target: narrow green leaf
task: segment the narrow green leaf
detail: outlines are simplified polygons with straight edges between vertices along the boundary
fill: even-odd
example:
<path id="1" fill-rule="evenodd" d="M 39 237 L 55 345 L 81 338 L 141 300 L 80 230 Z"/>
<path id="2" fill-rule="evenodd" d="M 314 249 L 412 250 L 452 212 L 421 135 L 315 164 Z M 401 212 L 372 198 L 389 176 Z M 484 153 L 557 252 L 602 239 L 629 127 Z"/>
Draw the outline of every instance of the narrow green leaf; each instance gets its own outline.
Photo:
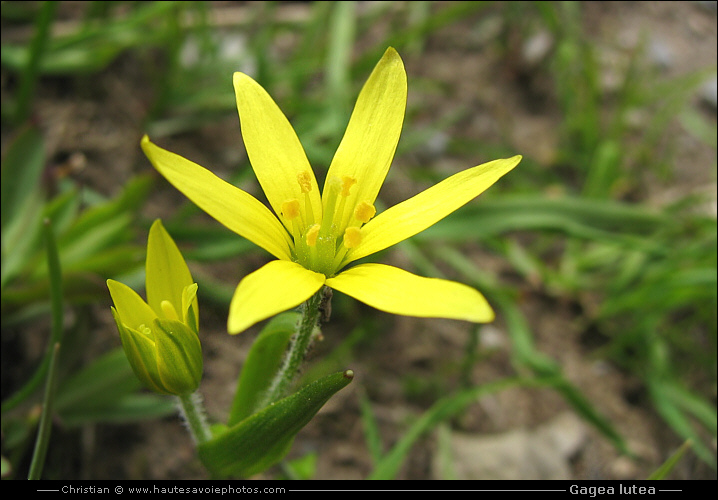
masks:
<path id="1" fill-rule="evenodd" d="M 155 394 L 134 393 L 122 396 L 108 404 L 95 407 L 84 406 L 70 408 L 64 411 L 61 416 L 63 425 L 70 427 L 77 427 L 92 423 L 103 423 L 122 424 L 152 419 L 159 419 L 176 413 L 177 407 L 174 398 Z"/>
<path id="2" fill-rule="evenodd" d="M 700 437 L 693 426 L 691 420 L 681 407 L 676 400 L 675 388 L 672 383 L 659 379 L 647 379 L 646 381 L 654 405 L 659 413 L 677 434 L 687 440 L 691 441 L 695 452 L 699 457 L 712 467 L 716 468 L 716 461 L 714 453 L 706 446 L 702 442 Z"/>
<path id="3" fill-rule="evenodd" d="M 684 455 L 687 450 L 691 448 L 691 441 L 687 440 L 667 460 L 655 471 L 646 479 L 653 480 L 661 480 L 666 478 L 671 471 Z"/>
<path id="4" fill-rule="evenodd" d="M 93 206 L 83 211 L 72 226 L 67 232 L 63 233 L 59 241 L 61 246 L 72 244 L 92 233 L 105 223 L 117 217 L 125 217 L 129 214 L 134 214 L 146 198 L 152 186 L 152 178 L 147 175 L 134 177 L 124 185 L 121 194 L 105 202 Z M 128 233 L 128 240 L 133 234 Z"/>
<path id="5" fill-rule="evenodd" d="M 35 127 L 24 127 L 10 144 L 2 162 L 0 192 L 0 216 L 2 232 L 2 266 L 0 284 L 3 288 L 25 265 L 28 259 L 34 252 L 39 241 L 42 216 L 43 198 L 40 188 L 41 175 L 45 164 L 45 150 L 42 136 Z"/>
<path id="6" fill-rule="evenodd" d="M 262 330 L 253 344 L 243 365 L 235 395 L 229 415 L 228 424 L 231 427 L 258 410 L 257 406 L 279 368 L 291 337 L 296 331 L 301 314 L 293 312 L 289 312 L 274 317 Z"/>
<path id="7" fill-rule="evenodd" d="M 455 467 L 453 461 L 451 441 L 451 429 L 449 423 L 443 422 L 438 425 L 437 432 L 437 455 L 440 473 L 440 479 L 451 480 L 456 480 L 457 478 Z"/>
<path id="8" fill-rule="evenodd" d="M 467 406 L 483 396 L 501 391 L 513 386 L 522 385 L 534 386 L 537 382 L 527 379 L 511 378 L 467 389 L 439 400 L 427 411 L 408 429 L 394 446 L 377 464 L 373 472 L 368 478 L 377 480 L 382 479 L 387 480 L 394 479 L 404 461 L 417 439 L 446 419 L 455 415 L 461 411 Z"/>
<path id="9" fill-rule="evenodd" d="M 15 122 L 19 123 L 25 120 L 28 116 L 31 110 L 32 100 L 38 78 L 40 65 L 51 37 L 51 30 L 56 11 L 59 4 L 57 1 L 46 1 L 41 4 L 38 16 L 35 23 L 35 32 L 31 43 L 29 46 L 29 56 L 22 70 L 15 111 Z"/>
<path id="10" fill-rule="evenodd" d="M 318 456 L 316 451 L 312 451 L 301 457 L 283 463 L 283 472 L 287 475 L 287 479 L 304 480 L 310 480 L 315 476 L 317 468 Z"/>
<path id="11" fill-rule="evenodd" d="M 354 43 L 356 28 L 354 1 L 334 3 L 329 23 L 329 38 L 327 58 L 325 70 L 326 78 L 326 89 L 328 97 L 327 101 L 335 111 L 341 114 L 350 111 L 350 71 L 352 50 Z"/>
<path id="12" fill-rule="evenodd" d="M 61 269 L 53 229 L 50 221 L 46 220 L 44 225 L 47 253 L 47 257 L 51 286 L 52 317 L 51 342 L 45 357 L 47 364 L 47 375 L 41 415 L 35 447 L 30 467 L 28 479 L 40 479 L 42 472 L 51 433 L 58 376 L 58 363 L 63 335 L 64 303 L 63 305 Z M 42 373 L 44 361 L 37 373 Z"/>
<path id="13" fill-rule="evenodd" d="M 504 197 L 500 199 L 484 200 L 480 203 L 470 204 L 450 215 L 439 224 L 433 226 L 413 237 L 418 241 L 430 241 L 443 240 L 452 242 L 473 241 L 514 231 L 536 230 L 561 232 L 579 238 L 604 242 L 615 242 L 657 253 L 666 251 L 647 237 L 655 230 L 672 226 L 675 222 L 675 217 L 614 201 L 568 197 L 550 199 L 542 194 Z"/>
<path id="14" fill-rule="evenodd" d="M 147 46 L 160 43 L 169 35 L 166 23 L 158 22 L 164 19 L 172 19 L 180 17 L 176 10 L 178 5 L 187 2 L 148 2 L 139 4 L 136 8 L 128 9 L 127 14 L 108 22 L 98 22 L 85 24 L 76 31 L 67 35 L 49 40 L 41 54 L 41 58 L 33 74 L 59 74 L 70 75 L 100 71 L 124 50 L 141 45 Z M 30 47 L 26 45 L 13 45 L 4 42 L 1 47 L 3 66 L 14 72 L 25 71 L 33 54 Z M 44 2 L 55 4 L 59 2 Z"/>
<path id="15" fill-rule="evenodd" d="M 717 417 L 715 405 L 692 393 L 680 385 L 680 383 L 674 380 L 669 384 L 665 384 L 675 405 L 686 410 L 690 413 L 711 432 L 712 436 L 716 436 L 717 430 Z"/>
<path id="16" fill-rule="evenodd" d="M 117 348 L 97 359 L 75 374 L 58 388 L 56 400 L 56 410 L 64 426 L 76 426 L 92 423 L 102 422 L 123 423 L 154 418 L 160 418 L 175 412 L 176 408 L 172 398 L 151 394 L 139 394 L 135 393 L 142 385 L 133 372 L 122 348 Z"/>
<path id="17" fill-rule="evenodd" d="M 536 348 L 531 330 L 525 317 L 512 298 L 506 293 L 496 289 L 492 290 L 473 262 L 455 250 L 449 247 L 441 247 L 440 256 L 453 267 L 473 281 L 478 288 L 485 291 L 490 301 L 497 309 L 497 313 L 504 317 L 512 344 L 512 356 L 515 363 L 531 370 L 533 374 L 562 394 L 565 400 L 570 403 L 581 416 L 591 423 L 609 439 L 622 453 L 629 453 L 625 441 L 609 420 L 598 411 L 584 396 L 580 390 L 564 377 L 561 367 L 551 358 Z"/>
<path id="18" fill-rule="evenodd" d="M 383 447 L 378 425 L 369 400 L 362 392 L 360 399 L 360 407 L 365 437 L 372 460 L 375 464 L 381 460 L 383 453 Z"/>
<path id="19" fill-rule="evenodd" d="M 583 194 L 589 198 L 610 198 L 613 183 L 620 179 L 619 171 L 622 151 L 619 145 L 615 141 L 607 140 L 598 146 L 589 165 L 588 175 L 584 185 Z"/>
<path id="20" fill-rule="evenodd" d="M 56 402 L 57 411 L 61 415 L 74 409 L 97 407 L 107 405 L 138 389 L 141 385 L 133 372 L 122 348 L 117 348 L 101 356 L 76 373 L 59 387 Z"/>
<path id="21" fill-rule="evenodd" d="M 25 199 L 34 191 L 38 189 L 45 160 L 45 151 L 42 136 L 35 127 L 24 127 L 10 144 L 3 160 L 1 173 L 0 196 L 0 218 L 3 229 L 8 222 L 17 215 Z"/>
<path id="22" fill-rule="evenodd" d="M 53 406 L 57 376 L 57 367 L 60 348 L 60 343 L 55 343 L 52 348 L 44 396 L 43 398 L 42 411 L 29 472 L 28 477 L 29 480 L 35 480 L 40 479 L 44 465 L 52 428 Z"/>
<path id="23" fill-rule="evenodd" d="M 14 394 L 2 402 L 2 413 L 6 412 L 17 405 L 34 392 L 42 382 L 50 366 L 56 344 L 60 345 L 63 334 L 63 308 L 62 275 L 56 242 L 50 220 L 45 220 L 44 228 L 46 245 L 47 264 L 49 269 L 52 323 L 51 338 L 44 358 L 31 378 Z M 52 399 L 54 400 L 54 393 Z"/>
<path id="24" fill-rule="evenodd" d="M 297 392 L 267 407 L 243 420 L 225 432 L 198 446 L 199 457 L 207 469 L 216 477 L 249 477 L 264 470 L 280 461 L 288 452 L 295 436 L 314 416 L 330 397 L 350 383 L 353 378 L 353 372 L 349 370 L 326 376 L 304 387 Z"/>

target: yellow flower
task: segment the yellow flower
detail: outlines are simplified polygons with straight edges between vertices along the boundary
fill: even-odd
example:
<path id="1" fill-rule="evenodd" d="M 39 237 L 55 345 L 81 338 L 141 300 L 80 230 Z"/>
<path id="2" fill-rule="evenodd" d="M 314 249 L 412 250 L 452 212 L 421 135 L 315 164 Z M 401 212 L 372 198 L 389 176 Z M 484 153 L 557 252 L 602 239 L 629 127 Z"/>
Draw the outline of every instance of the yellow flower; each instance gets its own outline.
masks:
<path id="1" fill-rule="evenodd" d="M 148 387 L 156 392 L 181 396 L 193 393 L 197 388 L 201 379 L 203 365 L 198 330 L 198 302 L 196 297 L 197 287 L 179 250 L 158 219 L 153 224 L 149 232 L 146 265 L 147 303 L 133 290 L 122 283 L 108 279 L 107 284 L 115 306 L 112 312 L 119 331 L 124 351 L 137 377 Z"/>
<path id="2" fill-rule="evenodd" d="M 235 73 L 233 79 L 243 138 L 250 162 L 273 211 L 249 194 L 220 179 L 199 165 L 155 145 L 145 135 L 140 144 L 154 167 L 171 183 L 202 209 L 233 231 L 262 247 L 277 258 L 241 280 L 231 302 L 228 323 L 229 333 L 239 333 L 257 322 L 299 305 L 326 285 L 385 312 L 420 317 L 441 317 L 481 322 L 493 321 L 493 311 L 482 295 L 471 287 L 451 281 L 421 277 L 391 266 L 370 263 L 360 264 L 342 271 L 348 264 L 398 243 L 427 228 L 476 197 L 519 163 L 521 156 L 492 161 L 456 174 L 411 198 L 375 216 L 374 203 L 392 161 L 400 135 L 405 112 L 407 92 L 406 74 L 399 54 L 391 46 L 376 66 L 360 93 L 346 131 L 330 166 L 321 196 L 314 174 L 295 132 L 285 116 L 265 90 L 246 74 Z"/>

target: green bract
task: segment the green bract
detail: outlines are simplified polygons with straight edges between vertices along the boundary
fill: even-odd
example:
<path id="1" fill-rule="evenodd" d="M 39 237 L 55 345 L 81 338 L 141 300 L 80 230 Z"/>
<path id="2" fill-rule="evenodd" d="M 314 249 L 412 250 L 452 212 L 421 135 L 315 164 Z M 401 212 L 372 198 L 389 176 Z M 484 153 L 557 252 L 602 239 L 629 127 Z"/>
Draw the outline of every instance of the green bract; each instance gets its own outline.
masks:
<path id="1" fill-rule="evenodd" d="M 190 272 L 177 246 L 162 225 L 160 220 L 156 220 L 150 229 L 146 265 L 146 281 L 147 303 L 129 287 L 119 282 L 109 279 L 107 284 L 114 303 L 112 309 L 124 350 L 136 376 L 150 389 L 163 394 L 184 395 L 190 394 L 196 390 L 201 379 L 203 366 L 198 330 L 198 319 L 197 284 L 193 282 Z"/>

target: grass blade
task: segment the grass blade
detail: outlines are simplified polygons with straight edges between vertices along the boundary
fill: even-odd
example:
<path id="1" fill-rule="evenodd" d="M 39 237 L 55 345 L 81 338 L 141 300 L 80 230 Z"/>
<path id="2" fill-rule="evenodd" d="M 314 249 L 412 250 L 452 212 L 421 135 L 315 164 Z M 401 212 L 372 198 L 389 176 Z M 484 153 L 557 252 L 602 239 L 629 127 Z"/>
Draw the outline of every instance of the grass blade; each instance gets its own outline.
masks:
<path id="1" fill-rule="evenodd" d="M 40 479 L 49 443 L 57 382 L 57 369 L 62 337 L 63 321 L 64 316 L 63 311 L 62 278 L 58 253 L 50 221 L 45 220 L 45 233 L 47 248 L 47 257 L 51 284 L 52 318 L 51 345 L 46 357 L 48 366 L 46 384 L 41 417 L 34 451 L 29 472 L 28 479 Z"/>

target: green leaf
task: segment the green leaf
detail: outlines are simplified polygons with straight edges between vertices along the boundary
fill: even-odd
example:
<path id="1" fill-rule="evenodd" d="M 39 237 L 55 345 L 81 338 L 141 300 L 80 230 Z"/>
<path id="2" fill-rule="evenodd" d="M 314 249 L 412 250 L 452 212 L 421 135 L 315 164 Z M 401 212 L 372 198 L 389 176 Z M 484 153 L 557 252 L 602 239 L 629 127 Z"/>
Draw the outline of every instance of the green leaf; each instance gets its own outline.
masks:
<path id="1" fill-rule="evenodd" d="M 43 197 L 40 187 L 41 174 L 45 164 L 45 152 L 42 137 L 35 128 L 25 128 L 16 138 L 9 147 L 2 164 L 0 196 L 0 212 L 2 232 L 2 267 L 0 281 L 2 288 L 23 268 L 39 241 L 42 217 Z"/>
<path id="2" fill-rule="evenodd" d="M 389 452 L 384 455 L 376 464 L 374 470 L 367 479 L 380 480 L 394 479 L 414 444 L 423 434 L 429 431 L 445 420 L 461 412 L 470 404 L 484 396 L 498 392 L 514 386 L 526 386 L 530 387 L 536 384 L 541 385 L 541 383 L 528 379 L 508 378 L 480 386 L 472 387 L 443 398 L 439 400 L 428 410 L 406 431 Z"/>
<path id="3" fill-rule="evenodd" d="M 304 387 L 297 392 L 269 406 L 245 419 L 225 432 L 198 446 L 199 457 L 207 469 L 214 475 L 220 477 L 249 477 L 265 470 L 279 461 L 288 453 L 295 436 L 314 416 L 330 397 L 350 383 L 353 378 L 353 372 L 348 370 L 326 376 Z"/>
<path id="4" fill-rule="evenodd" d="M 148 394 L 136 393 L 125 395 L 105 406 L 72 408 L 65 411 L 62 415 L 62 423 L 69 427 L 77 427 L 91 423 L 104 422 L 102 423 L 122 424 L 152 419 L 159 419 L 176 413 L 177 409 L 175 398 L 156 394 Z"/>
<path id="5" fill-rule="evenodd" d="M 56 241 L 50 220 L 46 220 L 43 225 L 46 245 L 47 264 L 49 268 L 52 326 L 50 341 L 47 350 L 43 359 L 33 375 L 20 389 L 2 403 L 2 412 L 8 411 L 32 394 L 41 382 L 56 356 L 63 337 L 63 317 L 62 272 L 58 256 Z M 56 381 L 52 382 L 52 400 L 54 404 Z M 48 374 L 48 377 L 54 377 L 54 374 Z M 49 378 L 46 387 L 50 387 Z"/>
<path id="6" fill-rule="evenodd" d="M 185 2 L 150 2 L 140 4 L 135 8 L 128 9 L 121 19 L 114 19 L 110 22 L 84 23 L 76 30 L 66 35 L 54 37 L 46 43 L 33 74 L 73 75 L 80 73 L 90 73 L 100 71 L 114 60 L 120 53 L 133 47 L 154 45 L 160 43 L 168 34 L 167 23 L 158 22 L 163 19 L 173 19 L 178 16 L 177 7 Z M 3 43 L 1 49 L 3 66 L 12 72 L 19 72 L 24 70 L 33 54 L 31 46 Z"/>
<path id="7" fill-rule="evenodd" d="M 716 468 L 716 460 L 713 452 L 703 442 L 694 427 L 692 419 L 686 413 L 685 405 L 687 392 L 680 389 L 674 381 L 658 379 L 647 379 L 647 384 L 651 398 L 657 411 L 676 433 L 685 439 L 691 441 L 693 449 L 698 456 L 713 468 Z M 713 411 L 713 419 L 715 422 L 715 412 Z"/>
<path id="8" fill-rule="evenodd" d="M 117 348 L 101 356 L 76 373 L 59 387 L 56 403 L 57 411 L 61 414 L 74 408 L 84 408 L 104 406 L 138 389 L 140 384 L 133 372 L 122 348 Z"/>
<path id="9" fill-rule="evenodd" d="M 687 439 L 679 449 L 675 452 L 652 474 L 647 478 L 650 480 L 661 480 L 666 478 L 667 476 L 684 455 L 687 450 L 691 448 L 691 441 Z"/>
<path id="10" fill-rule="evenodd" d="M 489 299 L 505 319 L 507 328 L 512 342 L 513 360 L 517 365 L 530 369 L 532 373 L 544 383 L 557 390 L 574 409 L 601 432 L 623 453 L 629 453 L 626 442 L 608 419 L 598 411 L 582 393 L 580 389 L 576 387 L 563 375 L 561 367 L 551 358 L 536 348 L 533 334 L 525 317 L 512 298 L 506 293 L 496 289 L 489 293 L 491 288 L 473 263 L 458 252 L 448 247 L 443 247 L 441 253 L 442 258 L 448 263 L 473 281 L 479 289 L 486 290 Z"/>
<path id="11" fill-rule="evenodd" d="M 670 227 L 675 222 L 675 218 L 640 207 L 608 200 L 593 200 L 567 196 L 551 199 L 542 194 L 526 194 L 487 200 L 465 206 L 445 218 L 441 223 L 428 228 L 414 237 L 415 241 L 433 241 L 462 242 L 480 240 L 514 231 L 554 231 L 582 239 L 619 243 L 639 249 L 659 253 L 665 250 L 645 236 L 660 228 Z"/>
<path id="12" fill-rule="evenodd" d="M 42 472 L 51 434 L 58 379 L 59 352 L 64 335 L 64 309 L 63 305 L 61 269 L 53 230 L 50 220 L 45 220 L 44 229 L 51 287 L 52 316 L 51 343 L 51 349 L 47 352 L 46 357 L 49 361 L 45 391 L 43 398 L 42 409 L 35 446 L 29 472 L 28 479 L 40 479 Z"/>
<path id="13" fill-rule="evenodd" d="M 22 130 L 10 145 L 3 161 L 1 173 L 0 198 L 0 215 L 3 227 L 18 214 L 27 198 L 38 189 L 45 160 L 45 151 L 42 137 L 35 127 L 27 127 Z"/>
<path id="14" fill-rule="evenodd" d="M 383 447 L 378 424 L 370 402 L 366 395 L 362 394 L 360 398 L 360 407 L 365 437 L 372 461 L 375 464 L 380 461 L 383 455 Z"/>
<path id="15" fill-rule="evenodd" d="M 176 410 L 173 399 L 152 394 L 136 394 L 141 384 L 133 372 L 122 348 L 117 348 L 103 355 L 76 373 L 59 387 L 56 402 L 56 410 L 65 426 L 74 426 L 99 422 L 123 423 L 167 416 Z"/>
<path id="16" fill-rule="evenodd" d="M 228 425 L 232 426 L 259 410 L 258 406 L 264 393 L 268 388 L 282 361 L 290 339 L 295 332 L 301 315 L 294 312 L 289 312 L 274 317 L 263 329 L 253 344 L 243 366 L 229 416 Z"/>
<path id="17" fill-rule="evenodd" d="M 310 452 L 303 456 L 285 463 L 284 471 L 287 476 L 287 479 L 310 480 L 316 475 L 318 458 L 317 452 L 315 450 L 314 452 Z"/>

